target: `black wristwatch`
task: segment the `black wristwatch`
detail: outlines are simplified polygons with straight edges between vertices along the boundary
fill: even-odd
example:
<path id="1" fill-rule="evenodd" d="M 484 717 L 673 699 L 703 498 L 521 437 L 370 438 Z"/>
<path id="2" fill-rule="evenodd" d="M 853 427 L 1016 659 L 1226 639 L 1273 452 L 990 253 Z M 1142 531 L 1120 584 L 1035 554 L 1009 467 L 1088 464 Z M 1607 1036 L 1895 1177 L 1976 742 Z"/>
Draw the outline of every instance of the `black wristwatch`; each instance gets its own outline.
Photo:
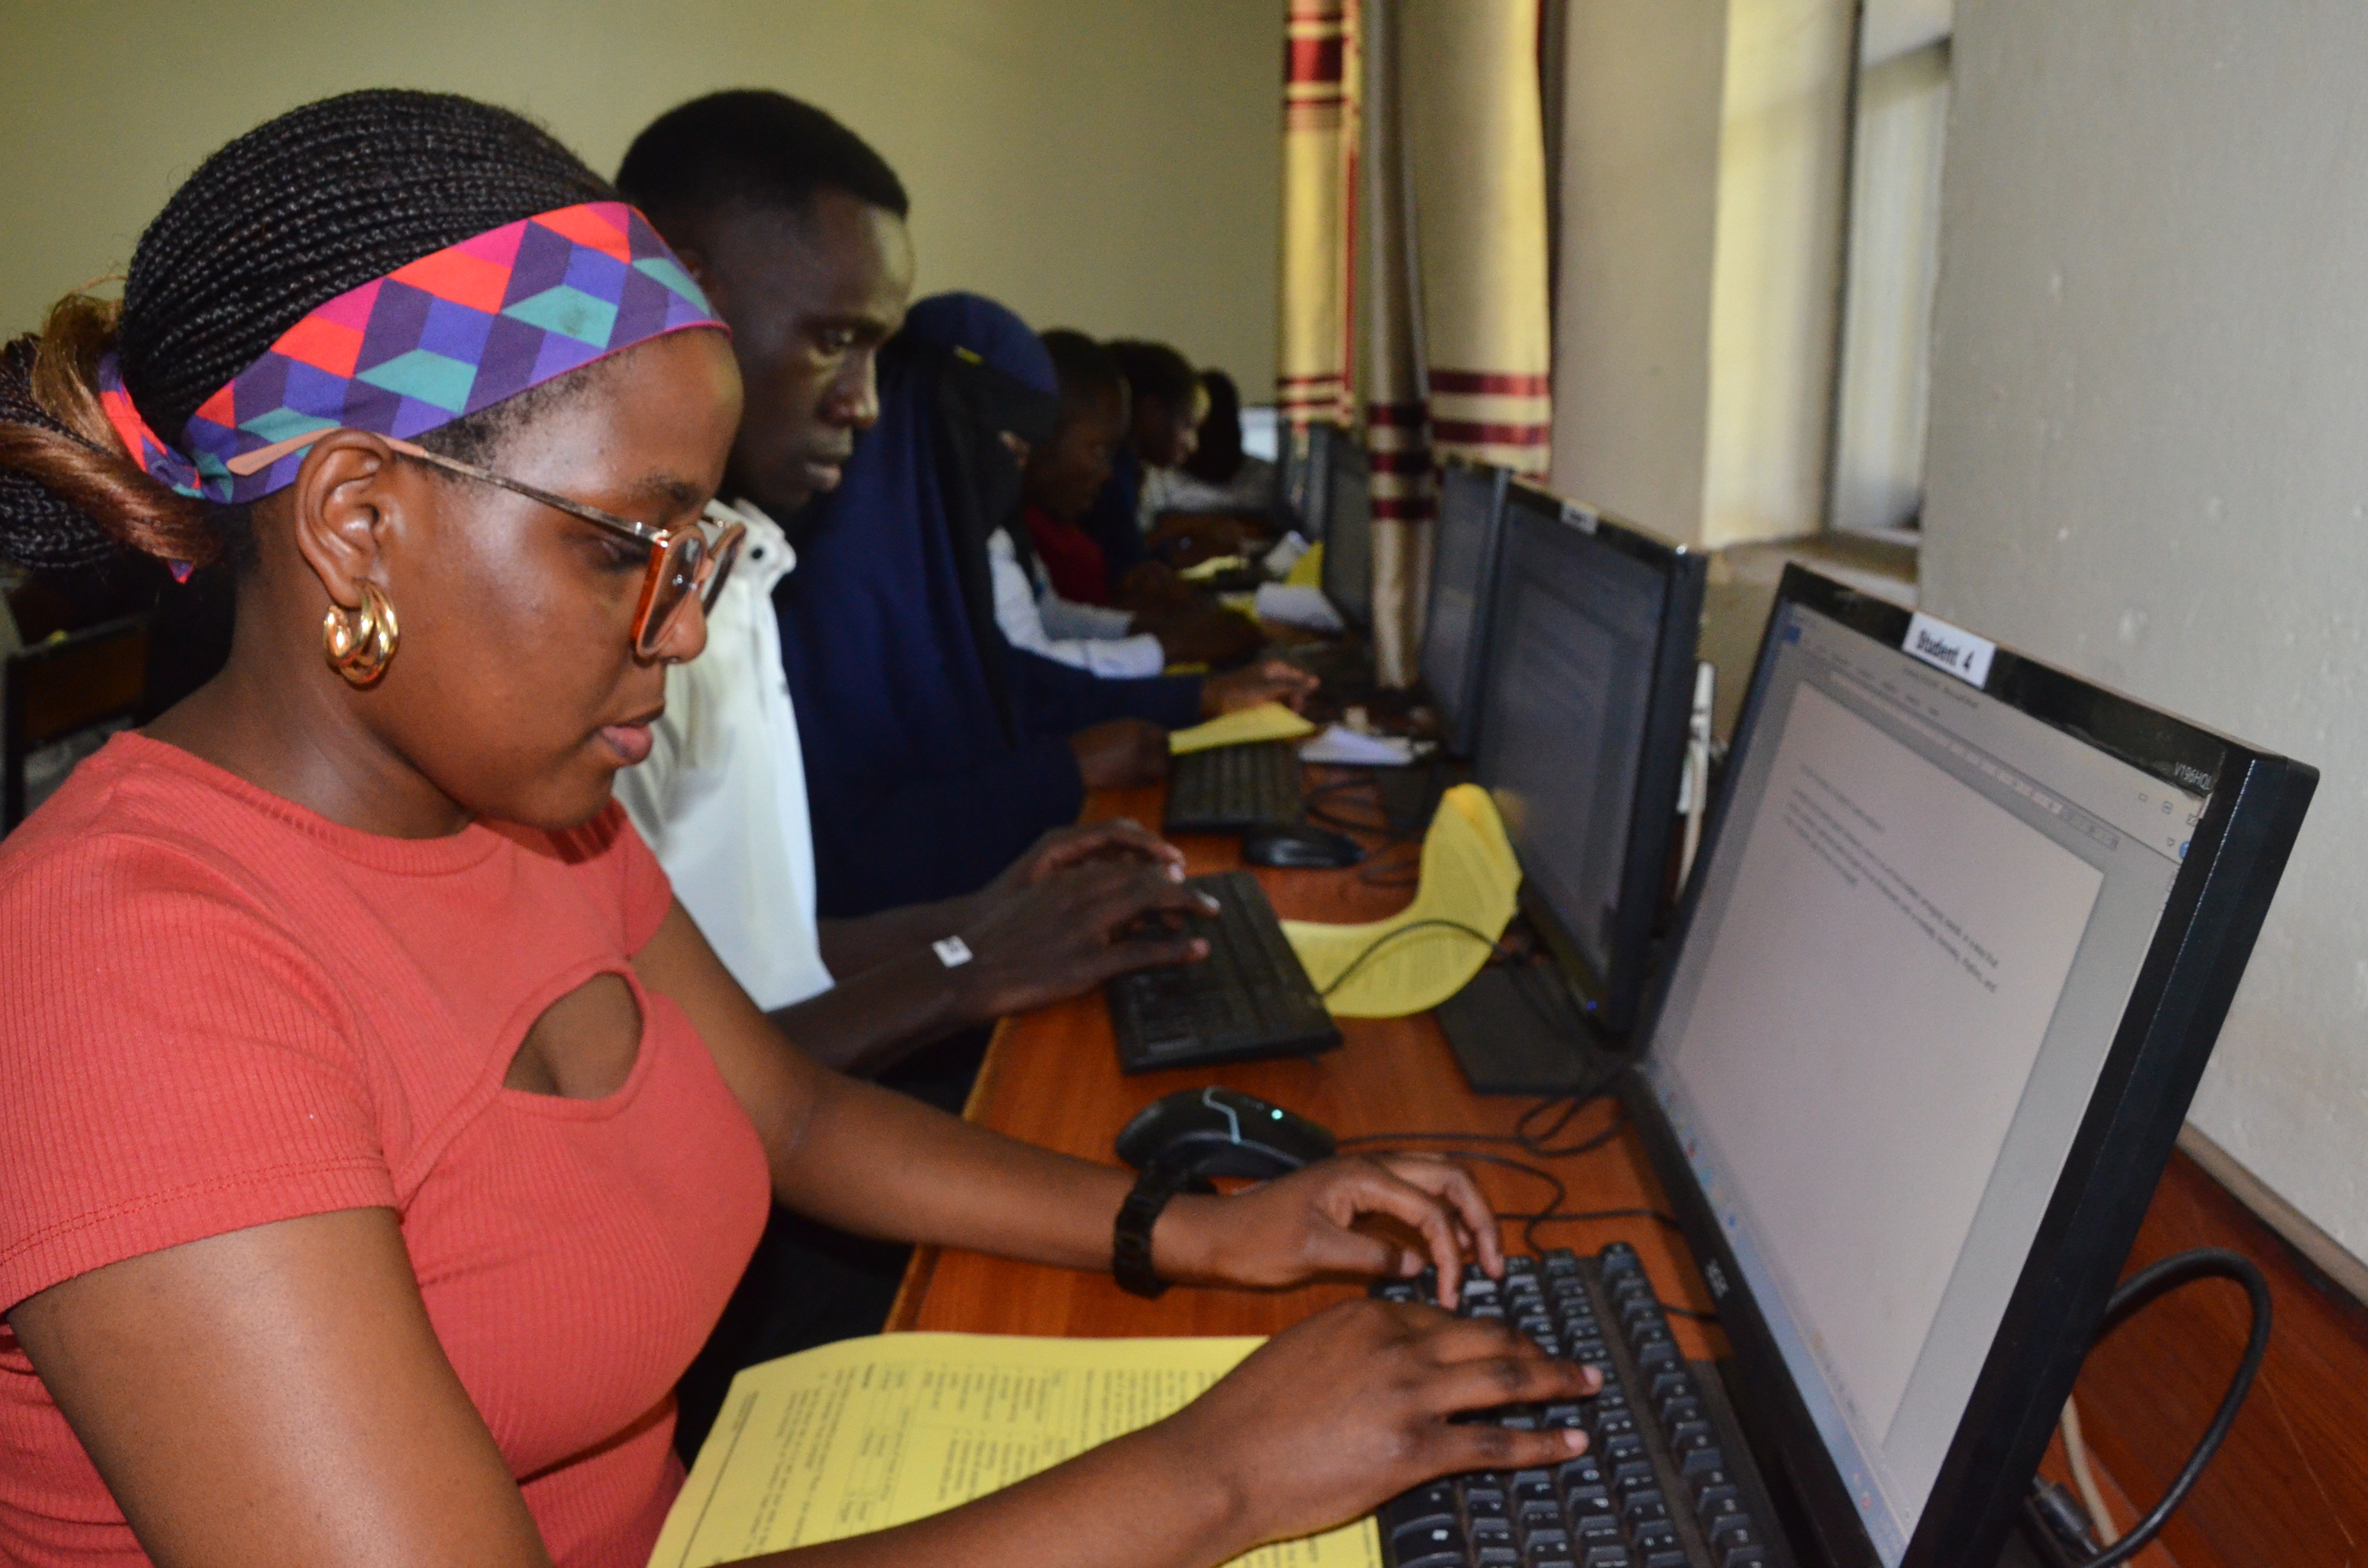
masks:
<path id="1" fill-rule="evenodd" d="M 1114 1227 L 1113 1273 L 1120 1287 L 1144 1299 L 1156 1299 L 1168 1288 L 1153 1268 L 1151 1232 L 1168 1201 L 1178 1193 L 1211 1193 L 1214 1187 L 1205 1178 L 1179 1166 L 1155 1165 L 1144 1170 L 1118 1212 Z"/>

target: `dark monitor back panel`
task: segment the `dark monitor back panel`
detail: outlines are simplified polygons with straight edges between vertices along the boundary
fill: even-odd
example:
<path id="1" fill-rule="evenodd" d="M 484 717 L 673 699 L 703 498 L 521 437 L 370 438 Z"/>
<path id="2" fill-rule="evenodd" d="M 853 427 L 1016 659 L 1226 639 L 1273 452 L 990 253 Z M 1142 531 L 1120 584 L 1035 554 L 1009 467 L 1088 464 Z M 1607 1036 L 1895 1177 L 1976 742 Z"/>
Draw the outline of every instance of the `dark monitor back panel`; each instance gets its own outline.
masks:
<path id="1" fill-rule="evenodd" d="M 1469 757 L 1476 745 L 1503 507 L 1510 480 L 1508 471 L 1451 460 L 1440 471 L 1440 511 L 1434 533 L 1434 556 L 1419 670 L 1440 720 L 1443 742 L 1452 755 Z"/>
<path id="2" fill-rule="evenodd" d="M 1574 984 L 1592 1028 L 1617 1037 L 1634 1024 L 1653 929 L 1661 911 L 1691 709 L 1694 659 L 1706 570 L 1705 558 L 1523 485 L 1511 488 L 1505 505 L 1474 776 L 1496 799 L 1523 870 L 1523 905 Z"/>
<path id="3" fill-rule="evenodd" d="M 1322 587 L 1327 598 L 1352 629 L 1369 630 L 1372 615 L 1372 508 L 1369 459 L 1365 447 L 1345 431 L 1332 430 L 1326 443 L 1325 519 Z"/>

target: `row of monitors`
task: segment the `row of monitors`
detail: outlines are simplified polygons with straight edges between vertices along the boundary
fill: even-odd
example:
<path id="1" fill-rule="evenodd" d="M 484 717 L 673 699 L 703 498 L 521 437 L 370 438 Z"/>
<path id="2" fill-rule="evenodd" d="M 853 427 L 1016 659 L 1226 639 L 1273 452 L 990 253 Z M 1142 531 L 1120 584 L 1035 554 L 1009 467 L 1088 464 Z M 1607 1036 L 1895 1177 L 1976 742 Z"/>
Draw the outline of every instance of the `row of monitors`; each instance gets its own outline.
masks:
<path id="1" fill-rule="evenodd" d="M 1763 1469 L 1782 1474 L 1821 1560 L 1857 1568 L 1993 1563 L 2182 1121 L 2316 786 L 2314 769 L 2208 732 L 1943 624 L 1790 567 L 1780 585 L 1701 849 L 1646 988 L 1645 952 L 1663 896 L 1704 583 L 1702 557 L 1482 468 L 1444 471 L 1423 674 L 1444 718 L 1498 804 L 1524 876 L 1524 907 L 1600 1025 L 1625 1030 L 1623 1093 L 1713 1291 L 1735 1358 L 1728 1377 Z"/>
<path id="2" fill-rule="evenodd" d="M 1421 671 L 1452 755 L 1474 759 L 1475 779 L 1495 792 L 1525 869 L 1525 898 L 1597 1027 L 1618 1034 L 1630 1027 L 1642 989 L 1644 960 L 1665 879 L 1671 813 L 1637 803 L 1675 801 L 1691 707 L 1693 654 L 1703 585 L 1703 559 L 1511 480 L 1505 471 L 1452 461 L 1444 470 Z M 1345 430 L 1321 424 L 1290 430 L 1282 446 L 1278 520 L 1323 543 L 1322 591 L 1351 629 L 1371 630 L 1372 512 L 1368 450 Z"/>
<path id="3" fill-rule="evenodd" d="M 1573 980 L 1591 1024 L 1616 1037 L 1631 1028 L 1640 998 L 1648 943 L 1661 906 L 1694 687 L 1694 662 L 1706 575 L 1705 558 L 1512 479 L 1505 471 L 1453 462 L 1443 470 L 1421 670 L 1451 753 L 1472 759 L 1474 779 L 1494 793 L 1523 866 L 1531 915 Z"/>
<path id="4" fill-rule="evenodd" d="M 1372 526 L 1371 468 L 1367 449 L 1347 432 L 1330 425 L 1293 426 L 1283 435 L 1276 522 L 1324 545 L 1321 589 L 1347 625 L 1360 632 L 1370 631 L 1372 597 Z"/>

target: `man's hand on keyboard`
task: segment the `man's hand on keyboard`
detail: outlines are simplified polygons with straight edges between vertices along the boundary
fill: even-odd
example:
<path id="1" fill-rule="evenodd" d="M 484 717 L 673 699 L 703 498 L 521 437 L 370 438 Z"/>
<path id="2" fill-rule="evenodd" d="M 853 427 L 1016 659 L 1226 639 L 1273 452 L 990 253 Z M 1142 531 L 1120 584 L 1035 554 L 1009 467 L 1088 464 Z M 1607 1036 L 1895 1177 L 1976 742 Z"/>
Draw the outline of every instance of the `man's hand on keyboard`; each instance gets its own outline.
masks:
<path id="1" fill-rule="evenodd" d="M 1162 1278 L 1265 1288 L 1292 1287 L 1328 1274 L 1411 1278 L 1429 1265 L 1438 1267 L 1440 1305 L 1452 1310 L 1466 1258 L 1475 1259 L 1491 1278 L 1502 1275 L 1503 1260 L 1497 1223 L 1488 1204 L 1466 1172 L 1444 1159 L 1417 1154 L 1337 1157 L 1227 1197 L 1180 1197 L 1170 1202 L 1153 1232 L 1155 1267 Z M 1356 1226 L 1366 1217 L 1386 1218 L 1418 1234 L 1422 1246 L 1414 1249 Z"/>
<path id="2" fill-rule="evenodd" d="M 1320 685 L 1315 676 L 1282 660 L 1269 658 L 1222 676 L 1210 676 L 1202 685 L 1202 717 L 1212 719 L 1225 713 L 1278 701 L 1294 710 L 1301 709 Z"/>
<path id="3" fill-rule="evenodd" d="M 1130 818 L 1117 818 L 1056 828 L 1044 834 L 984 890 L 991 899 L 1010 897 L 1060 871 L 1090 861 L 1107 859 L 1144 863 L 1163 868 L 1172 881 L 1182 881 L 1185 874 L 1182 851 Z"/>
<path id="4" fill-rule="evenodd" d="M 1274 1337 L 1190 1405 L 1150 1431 L 1155 1443 L 1174 1446 L 1174 1462 L 1223 1481 L 1241 1516 L 1237 1539 L 1242 1546 L 1309 1533 L 1370 1511 L 1386 1498 L 1440 1475 L 1479 1470 L 1552 1469 L 1585 1451 L 1586 1434 L 1575 1429 L 1522 1430 L 1451 1419 L 1466 1412 L 1516 1403 L 1543 1403 L 1588 1397 L 1600 1388 L 1600 1374 L 1590 1367 L 1550 1358 L 1520 1334 L 1495 1321 L 1454 1319 L 1426 1306 L 1363 1301 L 1338 1305 Z"/>
<path id="5" fill-rule="evenodd" d="M 1116 975 L 1148 966 L 1195 961 L 1207 956 L 1207 942 L 1190 932 L 1188 917 L 1213 914 L 1214 901 L 1172 879 L 1167 862 L 1128 858 L 1094 858 L 1060 869 L 996 901 L 958 934 L 971 956 L 958 971 L 969 1016 L 986 1019 L 1026 1010 L 1092 990 Z M 1145 926 L 1171 928 L 1141 935 Z"/>

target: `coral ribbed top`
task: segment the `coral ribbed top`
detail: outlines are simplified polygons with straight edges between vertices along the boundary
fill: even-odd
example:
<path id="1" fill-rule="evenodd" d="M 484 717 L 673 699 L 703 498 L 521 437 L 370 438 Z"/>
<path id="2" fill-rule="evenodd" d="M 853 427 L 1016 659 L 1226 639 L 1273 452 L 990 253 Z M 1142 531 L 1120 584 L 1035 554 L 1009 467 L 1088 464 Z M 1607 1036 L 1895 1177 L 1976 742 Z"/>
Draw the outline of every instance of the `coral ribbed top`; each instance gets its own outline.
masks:
<path id="1" fill-rule="evenodd" d="M 617 808 L 567 835 L 476 825 L 434 841 L 393 840 L 341 827 L 162 743 L 130 734 L 112 740 L 0 847 L 0 1312 L 72 1276 L 144 1253 L 281 1219 L 365 1206 L 394 1210 L 434 1327 L 562 1567 L 643 1563 L 682 1475 L 671 1451 L 673 1385 L 706 1337 L 750 1255 L 768 1211 L 766 1163 L 752 1127 L 680 1009 L 641 988 L 627 961 L 653 935 L 671 903 L 664 873 Z M 0 1325 L 0 1557 L 36 1565 L 132 1564 L 148 1561 L 13 1335 Z M 550 1004 L 604 970 L 624 976 L 643 1014 L 638 1056 L 623 1086 L 599 1100 L 563 1099 L 504 1088 L 502 1078 L 528 1028 Z"/>

